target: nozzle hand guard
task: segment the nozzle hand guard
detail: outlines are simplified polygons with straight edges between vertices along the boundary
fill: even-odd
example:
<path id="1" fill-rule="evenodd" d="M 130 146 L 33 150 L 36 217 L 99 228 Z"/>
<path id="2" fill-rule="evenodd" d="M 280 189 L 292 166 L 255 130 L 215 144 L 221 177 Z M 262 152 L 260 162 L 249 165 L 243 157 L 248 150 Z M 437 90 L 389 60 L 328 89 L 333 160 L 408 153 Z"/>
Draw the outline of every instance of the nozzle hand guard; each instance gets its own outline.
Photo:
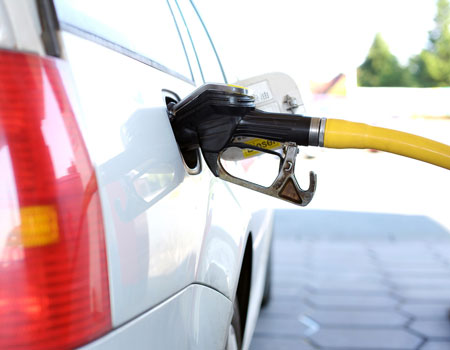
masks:
<path id="1" fill-rule="evenodd" d="M 269 187 L 265 187 L 233 176 L 225 170 L 220 161 L 221 153 L 217 159 L 217 164 L 220 178 L 224 180 L 256 191 L 268 195 L 290 202 L 297 205 L 304 206 L 308 205 L 314 195 L 316 188 L 316 184 L 317 178 L 315 173 L 310 172 L 310 183 L 307 190 L 303 190 L 299 185 L 294 174 L 296 157 L 297 157 L 298 151 L 297 144 L 290 142 L 284 144 L 283 151 L 282 160 L 279 173 L 274 182 Z"/>

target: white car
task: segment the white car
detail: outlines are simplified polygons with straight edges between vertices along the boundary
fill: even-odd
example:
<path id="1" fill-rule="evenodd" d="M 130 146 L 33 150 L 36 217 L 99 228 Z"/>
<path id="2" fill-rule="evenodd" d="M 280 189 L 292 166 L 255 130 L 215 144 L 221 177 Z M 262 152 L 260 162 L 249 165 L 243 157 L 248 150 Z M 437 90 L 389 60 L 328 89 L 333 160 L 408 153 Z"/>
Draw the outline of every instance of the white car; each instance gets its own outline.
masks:
<path id="1" fill-rule="evenodd" d="M 206 166 L 200 152 L 180 153 L 167 115 L 167 104 L 178 101 L 204 82 L 226 82 L 223 70 L 209 36 L 192 1 L 184 0 L 153 1 L 59 0 L 0 0 L 0 349 L 7 349 L 209 349 L 248 349 L 265 290 L 268 297 L 267 274 L 273 221 L 270 209 L 251 212 L 239 204 L 233 192 L 235 187 L 215 178 Z"/>

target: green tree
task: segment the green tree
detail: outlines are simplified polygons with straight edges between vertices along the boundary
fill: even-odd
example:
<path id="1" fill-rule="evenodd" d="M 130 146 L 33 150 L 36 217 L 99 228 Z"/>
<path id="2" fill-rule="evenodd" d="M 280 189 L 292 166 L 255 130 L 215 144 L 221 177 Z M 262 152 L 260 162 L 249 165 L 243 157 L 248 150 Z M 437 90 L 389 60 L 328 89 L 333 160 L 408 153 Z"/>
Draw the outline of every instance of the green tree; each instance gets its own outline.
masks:
<path id="1" fill-rule="evenodd" d="M 435 18 L 436 27 L 429 33 L 429 41 L 427 49 L 422 50 L 420 54 L 414 57 L 410 61 L 410 70 L 414 76 L 417 85 L 425 87 L 446 86 L 450 86 L 450 4 L 448 0 L 438 0 L 437 5 L 437 14 Z"/>
<path id="2" fill-rule="evenodd" d="M 357 72 L 358 85 L 371 87 L 378 86 L 408 86 L 412 83 L 409 71 L 401 66 L 395 56 L 390 51 L 388 46 L 379 33 L 375 37 L 374 41 L 364 62 L 358 69 Z"/>

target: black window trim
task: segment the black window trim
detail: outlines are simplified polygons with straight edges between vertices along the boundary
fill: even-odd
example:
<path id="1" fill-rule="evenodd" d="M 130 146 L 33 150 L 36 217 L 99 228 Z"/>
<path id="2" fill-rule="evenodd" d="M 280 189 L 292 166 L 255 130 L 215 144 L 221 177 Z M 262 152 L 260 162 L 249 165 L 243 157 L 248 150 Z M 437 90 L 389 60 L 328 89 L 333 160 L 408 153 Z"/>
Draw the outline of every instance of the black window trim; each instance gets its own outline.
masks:
<path id="1" fill-rule="evenodd" d="M 42 30 L 41 37 L 45 48 L 46 54 L 52 56 L 57 57 L 61 57 L 61 49 L 57 34 L 59 27 L 56 13 L 53 2 L 52 0 L 36 0 L 36 4 L 38 11 Z"/>
<path id="2" fill-rule="evenodd" d="M 70 33 L 81 37 L 88 40 L 92 41 L 112 50 L 122 54 L 161 71 L 169 74 L 194 86 L 196 85 L 193 79 L 190 79 L 182 74 L 175 71 L 145 56 L 120 45 L 104 38 L 63 21 L 59 21 L 60 27 L 61 29 Z M 191 68 L 188 60 L 189 69 Z"/>

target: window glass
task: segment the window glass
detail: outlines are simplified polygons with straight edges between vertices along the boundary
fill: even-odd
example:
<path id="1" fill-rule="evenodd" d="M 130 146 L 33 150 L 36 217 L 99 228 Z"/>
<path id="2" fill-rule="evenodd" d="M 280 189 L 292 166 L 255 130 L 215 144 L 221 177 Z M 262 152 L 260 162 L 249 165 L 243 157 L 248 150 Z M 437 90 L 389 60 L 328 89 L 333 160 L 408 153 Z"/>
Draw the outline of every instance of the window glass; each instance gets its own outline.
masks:
<path id="1" fill-rule="evenodd" d="M 55 0 L 55 5 L 60 21 L 84 31 L 95 35 L 143 56 L 161 65 L 186 77 L 192 79 L 187 58 L 169 7 L 166 1 L 132 0 Z"/>
<path id="2" fill-rule="evenodd" d="M 180 6 L 187 23 L 192 36 L 195 48 L 198 55 L 202 71 L 206 82 L 224 82 L 224 78 L 218 61 L 215 52 L 199 18 L 194 9 L 188 0 L 177 0 Z"/>

